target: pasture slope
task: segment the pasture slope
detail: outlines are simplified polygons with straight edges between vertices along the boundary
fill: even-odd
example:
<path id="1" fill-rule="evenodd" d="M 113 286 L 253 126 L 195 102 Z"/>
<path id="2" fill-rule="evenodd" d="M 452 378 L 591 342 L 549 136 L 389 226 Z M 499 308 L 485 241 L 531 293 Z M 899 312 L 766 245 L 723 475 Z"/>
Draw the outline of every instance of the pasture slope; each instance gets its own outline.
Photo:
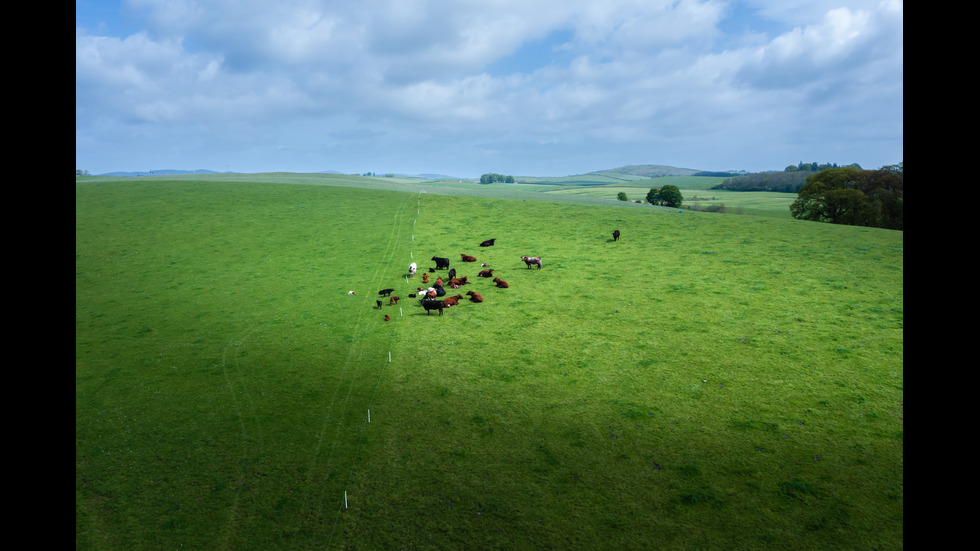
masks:
<path id="1" fill-rule="evenodd" d="M 903 546 L 903 233 L 769 218 L 695 213 L 645 206 L 559 202 L 454 193 L 441 187 L 353 178 L 296 179 L 289 175 L 257 175 L 244 178 L 81 179 L 76 181 L 76 549 L 883 549 Z M 434 256 L 445 256 L 486 302 L 468 302 L 429 316 L 411 296 Z M 474 276 L 483 261 L 511 285 L 504 290 Z M 377 291 L 392 286 L 399 305 L 376 307 Z M 543 270 L 525 269 L 523 255 L 543 257 Z M 461 253 L 477 256 L 476 265 L 457 262 Z M 408 280 L 407 265 L 415 260 L 420 273 Z M 494 248 L 476 246 L 496 237 Z"/>

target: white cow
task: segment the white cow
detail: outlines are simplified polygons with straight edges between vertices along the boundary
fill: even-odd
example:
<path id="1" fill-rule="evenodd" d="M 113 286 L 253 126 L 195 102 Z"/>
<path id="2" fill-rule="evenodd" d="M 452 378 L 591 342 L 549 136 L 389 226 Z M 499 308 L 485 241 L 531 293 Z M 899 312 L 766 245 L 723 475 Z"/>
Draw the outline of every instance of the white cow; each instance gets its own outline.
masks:
<path id="1" fill-rule="evenodd" d="M 409 265 L 409 276 L 414 276 L 417 270 L 417 264 L 414 262 Z"/>

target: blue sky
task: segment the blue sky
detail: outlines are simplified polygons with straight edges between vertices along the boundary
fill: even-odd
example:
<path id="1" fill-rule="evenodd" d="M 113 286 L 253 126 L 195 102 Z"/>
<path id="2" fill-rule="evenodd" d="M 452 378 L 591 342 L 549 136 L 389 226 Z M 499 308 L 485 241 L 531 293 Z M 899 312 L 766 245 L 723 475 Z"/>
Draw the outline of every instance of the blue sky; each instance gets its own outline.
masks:
<path id="1" fill-rule="evenodd" d="M 94 173 L 175 169 L 256 172 L 435 173 L 474 178 L 488 172 L 525 176 L 564 176 L 634 164 L 661 164 L 705 170 L 777 170 L 801 160 L 878 167 L 903 161 L 903 2 L 888 0 L 358 0 L 76 0 L 76 168 Z"/>

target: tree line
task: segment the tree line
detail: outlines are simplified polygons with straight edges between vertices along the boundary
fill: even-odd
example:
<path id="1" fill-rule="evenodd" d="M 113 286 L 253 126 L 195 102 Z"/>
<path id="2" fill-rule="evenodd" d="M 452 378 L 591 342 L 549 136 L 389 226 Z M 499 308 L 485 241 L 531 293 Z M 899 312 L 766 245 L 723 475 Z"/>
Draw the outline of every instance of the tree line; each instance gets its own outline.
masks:
<path id="1" fill-rule="evenodd" d="M 816 162 L 806 163 L 801 161 L 796 165 L 789 165 L 784 168 L 784 172 L 802 172 L 811 173 L 829 169 L 832 168 L 841 168 L 835 163 L 825 163 L 821 164 Z M 861 170 L 860 165 L 856 163 L 845 166 Z"/>
<path id="2" fill-rule="evenodd" d="M 515 181 L 514 177 L 510 175 L 505 176 L 500 174 L 492 173 L 482 174 L 480 181 L 481 184 L 487 184 L 499 182 L 508 183 L 514 183 Z"/>
<path id="3" fill-rule="evenodd" d="M 810 174 L 798 193 L 798 197 L 790 207 L 792 216 L 797 219 L 850 225 L 878 227 L 903 231 L 903 199 L 904 185 L 903 162 L 876 170 L 863 170 L 851 167 L 833 168 Z"/>
<path id="4" fill-rule="evenodd" d="M 819 164 L 815 162 L 805 163 L 801 162 L 797 165 L 789 165 L 782 171 L 770 171 L 740 175 L 727 178 L 711 189 L 734 191 L 762 191 L 792 193 L 797 193 L 803 186 L 811 174 L 834 168 L 841 168 L 835 163 Z M 861 170 L 860 165 L 854 163 L 846 167 Z"/>

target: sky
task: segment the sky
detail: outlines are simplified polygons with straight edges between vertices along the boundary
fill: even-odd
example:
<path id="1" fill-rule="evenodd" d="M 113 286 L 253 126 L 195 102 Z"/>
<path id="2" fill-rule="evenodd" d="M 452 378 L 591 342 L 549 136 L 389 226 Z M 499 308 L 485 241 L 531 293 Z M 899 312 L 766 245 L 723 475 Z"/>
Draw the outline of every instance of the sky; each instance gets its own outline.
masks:
<path id="1" fill-rule="evenodd" d="M 799 162 L 853 164 L 870 169 L 903 162 L 903 0 L 323 0 L 76 0 L 76 168 L 93 174 L 170 169 L 245 172 L 315 172 L 425 174 L 477 177 L 487 172 L 518 176 L 569 176 L 630 165 L 655 164 L 710 171 L 774 171 Z"/>

